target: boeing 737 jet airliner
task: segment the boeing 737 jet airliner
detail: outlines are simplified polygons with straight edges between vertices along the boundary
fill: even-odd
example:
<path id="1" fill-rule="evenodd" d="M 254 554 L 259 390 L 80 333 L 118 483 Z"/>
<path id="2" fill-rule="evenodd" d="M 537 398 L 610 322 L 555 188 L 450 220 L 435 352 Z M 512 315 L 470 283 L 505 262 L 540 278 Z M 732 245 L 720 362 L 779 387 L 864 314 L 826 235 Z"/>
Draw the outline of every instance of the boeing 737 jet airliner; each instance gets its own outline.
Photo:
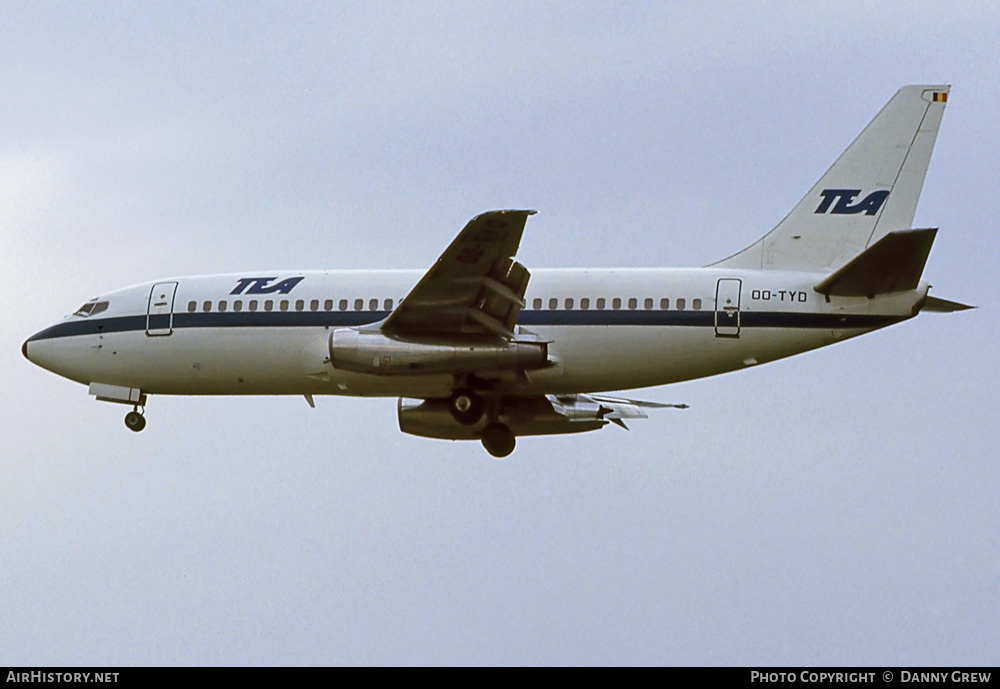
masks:
<path id="1" fill-rule="evenodd" d="M 312 405 L 314 395 L 398 396 L 398 422 L 402 432 L 433 438 L 481 441 L 489 453 L 500 458 L 513 452 L 516 436 L 584 432 L 646 416 L 648 408 L 671 406 L 605 395 L 609 391 L 659 385 L 737 370 L 821 347 L 914 317 L 921 311 L 953 312 L 970 307 L 929 295 L 922 273 L 937 230 L 910 228 L 948 96 L 949 86 L 915 86 L 902 87 L 807 194 L 773 230 L 744 250 L 707 267 L 688 269 L 567 269 L 530 271 L 514 259 L 530 210 L 491 211 L 473 218 L 426 273 L 403 271 L 273 271 L 164 279 L 102 294 L 23 343 L 23 355 L 43 368 L 86 385 L 97 399 L 132 406 L 124 421 L 133 432 L 144 429 L 147 395 L 301 395 Z"/>

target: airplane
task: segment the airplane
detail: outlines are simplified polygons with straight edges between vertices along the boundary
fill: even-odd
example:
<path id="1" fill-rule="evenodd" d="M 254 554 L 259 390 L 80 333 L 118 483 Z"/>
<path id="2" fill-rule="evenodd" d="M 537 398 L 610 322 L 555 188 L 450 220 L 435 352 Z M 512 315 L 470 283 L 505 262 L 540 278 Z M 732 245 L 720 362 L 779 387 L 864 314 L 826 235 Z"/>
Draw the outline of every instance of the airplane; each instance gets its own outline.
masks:
<path id="1" fill-rule="evenodd" d="M 514 259 L 531 210 L 494 210 L 472 218 L 428 271 L 270 271 L 162 279 L 114 291 L 89 300 L 72 314 L 31 336 L 21 348 L 28 361 L 86 386 L 98 400 L 129 405 L 125 426 L 138 433 L 146 426 L 145 407 L 148 395 L 298 395 L 314 406 L 315 395 L 397 396 L 398 425 L 404 433 L 438 439 L 479 440 L 493 457 L 508 457 L 520 436 L 587 432 L 642 417 L 652 408 L 686 407 L 628 399 L 607 392 L 668 384 L 748 368 L 851 338 L 912 318 L 922 311 L 953 312 L 973 307 L 932 296 L 922 274 L 937 228 L 910 228 L 951 86 L 915 85 L 902 87 L 777 227 L 746 248 L 704 268 L 605 268 L 530 270 Z"/>

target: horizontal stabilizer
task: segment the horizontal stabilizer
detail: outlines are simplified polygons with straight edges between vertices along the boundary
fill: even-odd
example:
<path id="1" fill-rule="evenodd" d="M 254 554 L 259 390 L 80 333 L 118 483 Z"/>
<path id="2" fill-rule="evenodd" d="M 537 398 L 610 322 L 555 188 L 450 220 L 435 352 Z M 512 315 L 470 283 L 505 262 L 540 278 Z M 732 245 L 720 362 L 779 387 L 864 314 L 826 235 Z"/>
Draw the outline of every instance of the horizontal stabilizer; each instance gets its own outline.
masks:
<path id="1" fill-rule="evenodd" d="M 921 311 L 944 313 L 948 313 L 966 310 L 976 308 L 972 306 L 936 297 L 928 296 L 921 308 Z"/>
<path id="2" fill-rule="evenodd" d="M 937 232 L 936 228 L 890 232 L 814 287 L 817 292 L 829 296 L 872 297 L 879 294 L 913 290 L 917 288 L 930 250 Z"/>

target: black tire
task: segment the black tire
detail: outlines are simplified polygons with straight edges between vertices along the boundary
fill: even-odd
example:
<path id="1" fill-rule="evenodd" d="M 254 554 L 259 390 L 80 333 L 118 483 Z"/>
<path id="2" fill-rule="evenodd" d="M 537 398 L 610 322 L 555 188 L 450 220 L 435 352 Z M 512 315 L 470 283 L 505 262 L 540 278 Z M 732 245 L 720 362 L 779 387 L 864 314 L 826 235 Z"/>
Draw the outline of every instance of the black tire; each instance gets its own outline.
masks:
<path id="1" fill-rule="evenodd" d="M 515 448 L 516 442 L 515 436 L 507 426 L 501 423 L 494 422 L 487 425 L 481 433 L 482 443 L 488 453 L 497 458 L 504 458 L 510 455 Z"/>
<path id="2" fill-rule="evenodd" d="M 146 421 L 144 416 L 135 411 L 131 411 L 125 415 L 125 424 L 128 429 L 134 432 L 140 432 L 146 427 Z"/>
<path id="3" fill-rule="evenodd" d="M 485 404 L 484 400 L 477 394 L 469 390 L 456 390 L 449 400 L 449 410 L 457 422 L 463 425 L 469 426 L 474 425 L 479 422 L 483 415 Z"/>

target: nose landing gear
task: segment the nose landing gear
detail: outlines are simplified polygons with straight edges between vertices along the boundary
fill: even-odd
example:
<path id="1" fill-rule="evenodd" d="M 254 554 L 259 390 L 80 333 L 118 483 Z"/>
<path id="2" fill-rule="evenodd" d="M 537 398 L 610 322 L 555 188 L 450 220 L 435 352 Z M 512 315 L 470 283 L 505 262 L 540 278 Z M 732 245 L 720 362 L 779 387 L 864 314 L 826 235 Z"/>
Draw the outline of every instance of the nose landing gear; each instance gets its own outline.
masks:
<path id="1" fill-rule="evenodd" d="M 133 432 L 139 432 L 143 430 L 147 424 L 143 414 L 138 411 L 138 406 L 131 411 L 127 413 L 124 420 L 126 427 Z"/>

